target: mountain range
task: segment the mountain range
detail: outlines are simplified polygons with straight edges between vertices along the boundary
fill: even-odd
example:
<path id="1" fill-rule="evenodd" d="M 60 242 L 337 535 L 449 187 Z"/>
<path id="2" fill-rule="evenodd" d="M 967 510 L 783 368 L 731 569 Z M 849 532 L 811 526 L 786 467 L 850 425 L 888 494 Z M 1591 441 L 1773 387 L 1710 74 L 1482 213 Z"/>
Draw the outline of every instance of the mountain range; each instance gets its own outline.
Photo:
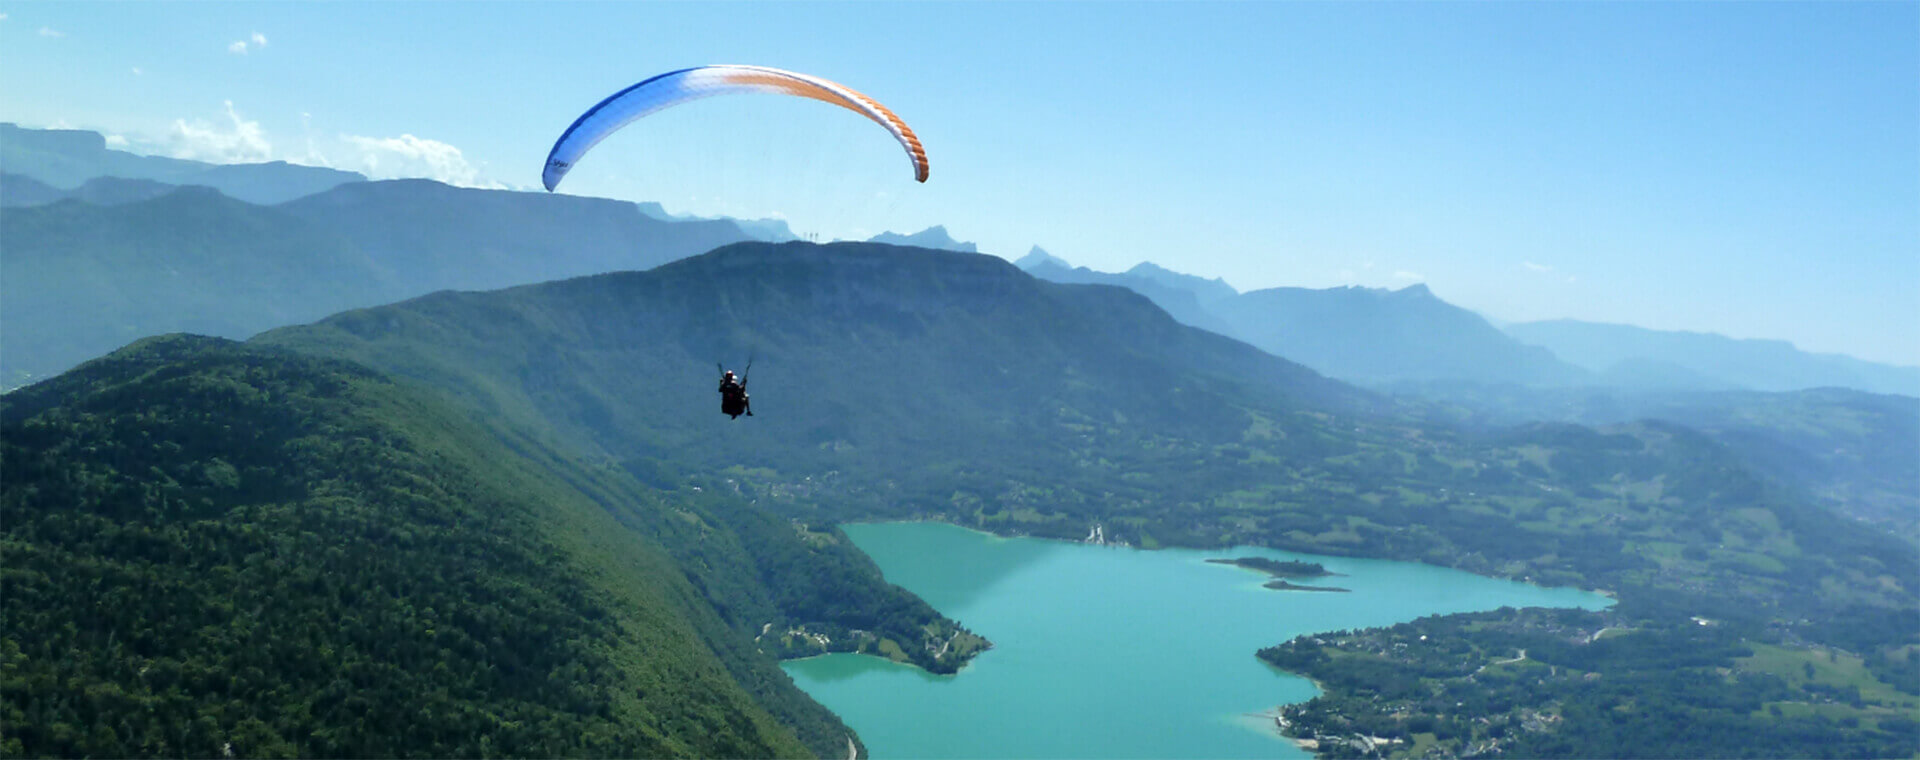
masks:
<path id="1" fill-rule="evenodd" d="M 1467 382 L 1545 387 L 1597 387 L 1646 391 L 1731 390 L 1789 391 L 1827 386 L 1920 397 L 1920 367 L 1891 366 L 1838 355 L 1804 353 L 1785 341 L 1739 340 L 1713 334 L 1665 331 L 1564 320 L 1495 326 L 1479 315 L 1440 300 L 1423 284 L 1392 290 L 1351 287 L 1326 289 L 1274 288 L 1240 294 L 1224 282 L 1182 274 L 1145 262 L 1124 273 L 1105 273 L 1071 265 L 1036 248 L 1017 264 L 1034 276 L 1061 282 L 1094 282 L 1123 286 L 1145 295 L 1182 322 L 1234 337 L 1344 380 L 1383 389 L 1415 387 L 1432 382 Z"/>
<path id="2" fill-rule="evenodd" d="M 783 220 L 700 219 L 670 215 L 656 203 L 630 204 L 567 196 L 538 201 L 536 194 L 454 189 L 422 181 L 370 183 L 355 173 L 283 164 L 216 165 L 114 151 L 97 132 L 26 129 L 0 123 L 0 204 L 9 216 L 0 240 L 28 278 L 10 277 L 0 322 L 33 329 L 7 329 L 13 350 L 0 357 L 0 388 L 45 376 L 141 335 L 182 329 L 236 338 L 267 328 L 443 289 L 481 289 L 623 269 L 641 269 L 738 240 L 787 241 L 795 237 Z M 1399 290 L 1278 288 L 1241 294 L 1222 280 L 1193 277 L 1146 262 L 1120 274 L 1076 268 L 1036 247 L 1018 266 L 1043 280 L 1120 285 L 1146 296 L 1181 322 L 1245 341 L 1340 379 L 1388 390 L 1445 382 L 1650 390 L 1788 390 L 1829 385 L 1920 397 L 1920 370 L 1797 351 L 1790 344 L 1562 321 L 1508 325 L 1504 331 L 1416 286 Z M 104 241 L 124 220 L 68 211 L 50 230 L 30 211 L 67 198 L 92 206 L 121 206 L 155 201 L 183 185 L 211 186 L 229 198 L 286 210 L 322 229 L 294 229 L 252 214 L 260 239 L 306 248 L 331 265 L 281 291 L 260 290 L 258 281 L 227 284 L 213 262 L 232 261 L 235 253 L 163 237 L 137 247 Z M 914 234 L 882 233 L 874 242 L 969 252 L 978 250 L 937 225 Z M 70 258 L 99 273 L 86 289 L 64 282 L 36 282 L 44 257 Z M 247 310 L 200 302 L 151 285 L 170 282 L 195 290 L 244 290 L 255 297 Z M 95 245 L 118 245 L 119 254 L 104 254 Z"/>
<path id="3" fill-rule="evenodd" d="M 212 187 L 228 196 L 253 203 L 268 205 L 288 201 L 348 183 L 367 181 L 365 176 L 354 172 L 279 162 L 228 165 L 156 156 L 146 156 L 109 148 L 106 138 L 97 132 L 78 130 L 44 130 L 24 128 L 12 123 L 0 123 L 0 165 L 8 174 L 26 177 L 52 188 L 70 190 L 98 177 L 111 177 L 128 180 L 147 180 L 170 185 L 198 185 Z M 0 187 L 12 191 L 11 181 Z M 10 198 L 5 205 L 17 205 Z"/>
<path id="4" fill-rule="evenodd" d="M 150 182 L 94 179 L 69 198 L 45 205 L 7 208 L 0 234 L 8 274 L 0 284 L 0 328 L 9 349 L 0 358 L 0 378 L 9 387 L 57 372 L 142 336 L 179 330 L 238 339 L 277 326 L 306 322 L 346 309 L 375 305 L 446 289 L 485 289 L 620 269 L 642 269 L 750 237 L 731 221 L 662 221 L 642 213 L 631 203 L 567 196 L 456 188 L 424 180 L 353 182 L 269 207 L 241 201 L 204 186 L 159 186 Z M 122 188 L 109 204 L 88 188 Z"/>
<path id="5" fill-rule="evenodd" d="M 1901 367 L 1865 361 L 1838 354 L 1817 354 L 1801 351 L 1788 341 L 1737 339 L 1710 333 L 1652 330 L 1633 326 L 1560 320 L 1508 324 L 1505 331 L 1523 341 L 1545 347 L 1569 362 L 1606 376 L 1611 386 L 1684 390 L 1731 388 L 1765 391 L 1785 391 L 1824 387 L 1839 387 L 1920 397 L 1920 367 Z"/>
<path id="6" fill-rule="evenodd" d="M 952 238 L 944 226 L 937 225 L 909 235 L 891 232 L 884 232 L 869 239 L 869 242 L 972 253 L 979 252 L 974 243 L 957 241 Z"/>
<path id="7" fill-rule="evenodd" d="M 1124 273 L 1102 273 L 1082 267 L 1069 269 L 1055 257 L 1035 258 L 1030 254 L 1022 264 L 1034 276 L 1060 282 L 1102 283 L 1129 288 L 1144 295 L 1184 323 L 1240 339 L 1271 353 L 1288 357 L 1336 378 L 1377 387 L 1408 381 L 1449 380 L 1536 385 L 1562 385 L 1583 382 L 1588 373 L 1559 361 L 1549 351 L 1526 345 L 1499 331 L 1477 315 L 1438 299 L 1422 284 L 1395 291 L 1353 287 L 1326 289 L 1276 288 L 1240 293 L 1220 279 L 1208 280 L 1143 263 Z"/>

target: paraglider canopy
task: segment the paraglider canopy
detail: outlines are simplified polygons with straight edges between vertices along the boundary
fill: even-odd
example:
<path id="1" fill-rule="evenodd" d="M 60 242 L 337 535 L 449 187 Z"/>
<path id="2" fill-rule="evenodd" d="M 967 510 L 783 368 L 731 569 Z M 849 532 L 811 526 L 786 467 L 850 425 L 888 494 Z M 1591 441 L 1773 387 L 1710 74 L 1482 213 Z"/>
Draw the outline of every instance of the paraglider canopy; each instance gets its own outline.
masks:
<path id="1" fill-rule="evenodd" d="M 765 67 L 741 65 L 710 65 L 679 70 L 652 77 L 615 93 L 586 111 L 560 136 L 550 152 L 543 173 L 543 185 L 551 192 L 587 151 L 611 133 L 636 120 L 675 105 L 715 95 L 746 93 L 769 93 L 807 97 L 836 105 L 863 115 L 888 130 L 907 152 L 917 181 L 926 182 L 930 169 L 923 146 L 910 128 L 889 109 L 865 95 L 837 83 L 809 75 Z"/>

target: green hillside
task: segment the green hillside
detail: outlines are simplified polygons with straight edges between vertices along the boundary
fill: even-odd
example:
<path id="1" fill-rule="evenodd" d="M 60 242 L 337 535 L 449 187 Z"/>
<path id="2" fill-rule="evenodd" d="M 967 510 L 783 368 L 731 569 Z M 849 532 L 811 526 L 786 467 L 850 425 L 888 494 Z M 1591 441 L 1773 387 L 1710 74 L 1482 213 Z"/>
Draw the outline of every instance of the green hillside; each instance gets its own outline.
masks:
<path id="1" fill-rule="evenodd" d="M 744 630 L 809 622 L 790 582 L 761 575 L 806 566 L 873 603 L 863 613 L 902 616 L 907 628 L 939 622 L 918 602 L 890 587 L 834 532 L 803 535 L 731 498 L 675 505 L 671 496 L 474 422 L 423 392 L 345 363 L 295 357 L 204 338 L 168 337 L 145 341 L 0 401 L 0 520 L 7 563 L 0 595 L 0 755 L 523 756 L 783 756 L 844 753 L 852 733 L 794 686 Z M 687 571 L 647 528 L 672 522 L 763 554 L 759 572 L 681 530 L 676 553 L 703 552 L 708 564 Z M 701 522 L 720 509 L 733 516 Z"/>
<path id="2" fill-rule="evenodd" d="M 1142 467 L 1196 489 L 1264 475 L 1233 456 L 1252 430 L 1271 428 L 1312 432 L 1263 448 L 1290 461 L 1344 448 L 1352 434 L 1327 421 L 1331 414 L 1369 408 L 1377 399 L 1240 343 L 1179 325 L 1137 295 L 1118 288 L 1061 286 L 1034 280 L 995 257 L 865 244 L 817 245 L 738 244 L 646 272 L 619 273 L 486 293 L 444 293 L 264 334 L 257 342 L 346 357 L 449 389 L 481 411 L 549 430 L 564 445 L 628 462 L 663 460 L 702 474 L 713 461 L 737 465 L 728 476 L 811 519 L 951 513 L 959 503 L 1007 492 L 1041 494 L 1051 516 L 1039 523 L 1003 527 L 1057 535 L 1084 535 L 1088 508 L 1112 493 L 1132 502 L 1165 493 L 1168 483 L 1134 484 Z M 717 413 L 716 360 L 737 367 L 757 356 L 751 387 L 758 416 L 731 424 Z"/>

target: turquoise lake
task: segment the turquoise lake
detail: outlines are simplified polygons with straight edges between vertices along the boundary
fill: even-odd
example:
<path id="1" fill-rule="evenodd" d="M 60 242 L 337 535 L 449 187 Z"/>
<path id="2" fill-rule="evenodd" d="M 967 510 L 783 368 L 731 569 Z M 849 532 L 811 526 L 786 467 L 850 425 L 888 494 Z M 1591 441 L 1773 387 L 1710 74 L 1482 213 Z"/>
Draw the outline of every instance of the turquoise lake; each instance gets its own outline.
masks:
<path id="1" fill-rule="evenodd" d="M 798 685 L 856 729 L 874 758 L 1310 758 L 1272 730 L 1271 709 L 1316 695 L 1311 682 L 1266 666 L 1254 652 L 1302 634 L 1391 625 L 1432 614 L 1533 606 L 1599 609 L 1611 603 L 1605 596 L 1580 590 L 1544 588 L 1420 564 L 1317 556 L 1261 549 L 1146 551 L 1039 539 L 998 537 L 936 522 L 843 525 L 845 532 L 880 565 L 888 580 L 914 592 L 947 615 L 995 643 L 955 676 L 938 676 L 871 656 L 838 654 L 784 663 Z M 1351 589 L 1351 594 L 1263 589 L 1266 575 L 1205 559 L 1244 556 L 1315 561 L 1341 576 L 1300 582 Z"/>

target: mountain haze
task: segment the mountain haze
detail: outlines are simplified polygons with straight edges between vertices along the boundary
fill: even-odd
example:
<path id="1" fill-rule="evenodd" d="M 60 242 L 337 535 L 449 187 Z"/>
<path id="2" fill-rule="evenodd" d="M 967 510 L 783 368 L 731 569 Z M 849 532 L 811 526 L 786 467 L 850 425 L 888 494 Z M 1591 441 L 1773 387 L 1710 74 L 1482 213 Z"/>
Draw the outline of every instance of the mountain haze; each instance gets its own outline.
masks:
<path id="1" fill-rule="evenodd" d="M 937 225 L 910 235 L 904 235 L 892 232 L 883 232 L 869 239 L 869 242 L 971 253 L 978 253 L 975 243 L 955 241 L 943 226 Z"/>
<path id="2" fill-rule="evenodd" d="M 1558 361 L 1549 351 L 1524 345 L 1497 330 L 1476 314 L 1440 300 L 1422 283 L 1395 291 L 1354 287 L 1325 289 L 1277 288 L 1248 292 L 1210 307 L 1236 329 L 1236 335 L 1274 354 L 1291 357 L 1333 376 L 1370 383 L 1447 378 L 1483 382 L 1537 385 L 1577 383 L 1583 373 Z"/>
<path id="3" fill-rule="evenodd" d="M 1126 288 L 1144 296 L 1181 323 L 1227 336 L 1240 337 L 1240 331 L 1211 311 L 1201 296 L 1201 291 L 1193 287 L 1195 282 L 1206 282 L 1194 277 L 1192 281 L 1157 279 L 1136 273 L 1144 264 L 1127 273 L 1116 274 L 1100 272 L 1084 267 L 1069 267 L 1065 262 L 1050 256 L 1039 258 L 1030 255 L 1021 260 L 1020 266 L 1031 275 L 1048 281 L 1075 284 L 1100 284 Z"/>
<path id="4" fill-rule="evenodd" d="M 1689 389 L 1732 386 L 1751 390 L 1784 391 L 1833 386 L 1920 397 L 1920 367 L 1901 367 L 1865 361 L 1842 355 L 1807 353 L 1782 340 L 1735 339 L 1708 333 L 1653 330 L 1625 325 L 1593 323 L 1570 320 L 1553 320 L 1508 325 L 1507 332 L 1528 343 L 1543 346 L 1569 361 L 1595 371 L 1642 376 L 1648 365 L 1674 368 L 1701 384 Z"/>
<path id="5" fill-rule="evenodd" d="M 44 205 L 67 197 L 68 192 L 26 176 L 0 172 L 0 208 Z"/>
<path id="6" fill-rule="evenodd" d="M 176 187 L 157 197 L 106 205 L 71 200 L 36 207 L 8 209 L 0 240 L 7 256 L 7 275 L 0 283 L 0 323 L 8 348 L 0 357 L 0 384 L 13 385 L 57 371 L 146 335 L 180 330 L 239 339 L 272 327 L 311 321 L 342 310 L 385 303 L 444 289 L 486 289 L 621 269 L 643 269 L 747 237 L 728 221 L 665 222 L 646 216 L 629 203 L 569 196 L 462 189 L 423 180 L 348 183 L 283 205 L 265 206 L 243 202 L 206 187 Z"/>
<path id="7" fill-rule="evenodd" d="M 72 189 L 98 177 L 146 180 L 172 185 L 201 185 L 216 188 L 224 194 L 253 203 L 276 204 L 348 183 L 367 181 L 365 175 L 322 167 L 302 166 L 279 161 L 250 164 L 218 164 L 155 156 L 145 156 L 108 148 L 106 138 L 96 132 L 76 130 L 42 130 L 22 128 L 14 124 L 0 122 L 0 165 L 8 173 L 24 176 L 58 189 Z"/>
<path id="8" fill-rule="evenodd" d="M 1499 331 L 1477 315 L 1438 299 L 1422 284 L 1395 291 L 1353 287 L 1328 289 L 1278 288 L 1240 293 L 1220 279 L 1207 280 L 1144 262 L 1123 273 L 1103 273 L 1083 267 L 1070 268 L 1057 258 L 1028 256 L 1020 264 L 1029 274 L 1055 282 L 1116 284 L 1142 294 L 1183 323 L 1245 341 L 1268 352 L 1294 360 L 1327 375 L 1363 385 L 1384 386 L 1410 381 L 1444 380 L 1535 385 L 1584 382 L 1588 374 L 1558 361 L 1550 352 L 1527 346 Z"/>

